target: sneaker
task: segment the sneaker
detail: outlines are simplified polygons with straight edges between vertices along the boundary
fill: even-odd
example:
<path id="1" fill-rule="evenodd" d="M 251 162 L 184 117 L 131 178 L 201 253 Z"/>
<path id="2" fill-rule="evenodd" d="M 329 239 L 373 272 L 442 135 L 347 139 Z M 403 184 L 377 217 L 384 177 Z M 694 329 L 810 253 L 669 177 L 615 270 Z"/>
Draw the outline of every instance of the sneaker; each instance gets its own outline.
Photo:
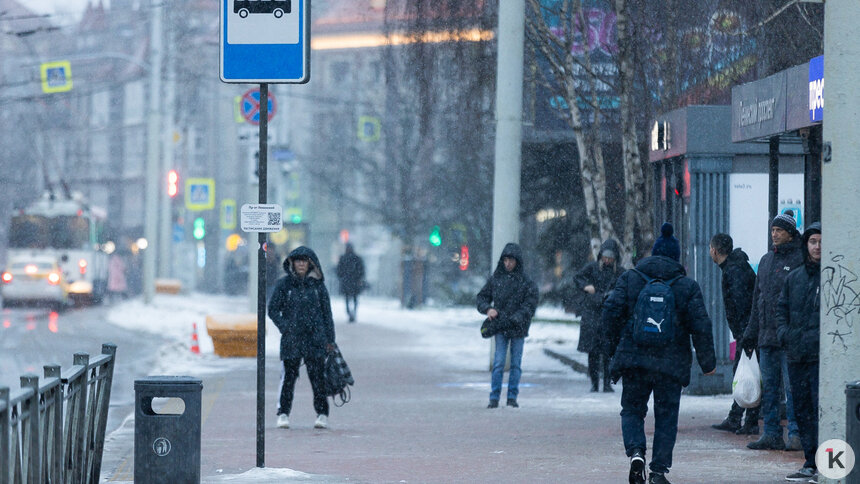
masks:
<path id="1" fill-rule="evenodd" d="M 785 447 L 785 443 L 782 437 L 778 435 L 770 435 L 764 434 L 756 441 L 747 444 L 748 449 L 759 450 L 783 450 Z"/>
<path id="2" fill-rule="evenodd" d="M 807 467 L 803 467 L 796 472 L 785 477 L 785 480 L 789 481 L 798 482 L 816 482 L 817 478 L 817 470 L 813 468 Z"/>
<path id="3" fill-rule="evenodd" d="M 489 409 L 498 408 L 499 404 L 499 401 L 497 400 L 490 400 L 488 405 L 487 408 Z"/>
<path id="4" fill-rule="evenodd" d="M 515 408 L 519 408 L 519 406 L 516 400 L 514 399 L 508 399 L 506 403 L 507 406 Z"/>
<path id="5" fill-rule="evenodd" d="M 746 422 L 738 429 L 735 432 L 736 435 L 758 435 L 760 432 L 757 421 L 752 423 Z"/>
<path id="6" fill-rule="evenodd" d="M 797 434 L 793 435 L 789 435 L 788 439 L 787 439 L 784 451 L 799 451 L 803 450 L 800 438 Z"/>
<path id="7" fill-rule="evenodd" d="M 732 432 L 737 432 L 741 427 L 740 420 L 735 419 L 728 417 L 720 423 L 711 425 L 712 428 L 718 430 Z"/>
<path id="8" fill-rule="evenodd" d="M 651 472 L 649 478 L 649 484 L 672 484 L 667 479 L 663 473 Z"/>
<path id="9" fill-rule="evenodd" d="M 327 422 L 327 416 L 323 414 L 319 414 L 314 424 L 314 428 L 321 429 L 325 429 L 328 427 Z"/>
<path id="10" fill-rule="evenodd" d="M 277 420 L 277 427 L 286 429 L 289 428 L 289 419 L 287 414 L 279 414 Z"/>
<path id="11" fill-rule="evenodd" d="M 629 484 L 645 484 L 646 482 L 645 463 L 644 452 L 637 449 L 633 451 L 633 454 L 630 458 Z"/>

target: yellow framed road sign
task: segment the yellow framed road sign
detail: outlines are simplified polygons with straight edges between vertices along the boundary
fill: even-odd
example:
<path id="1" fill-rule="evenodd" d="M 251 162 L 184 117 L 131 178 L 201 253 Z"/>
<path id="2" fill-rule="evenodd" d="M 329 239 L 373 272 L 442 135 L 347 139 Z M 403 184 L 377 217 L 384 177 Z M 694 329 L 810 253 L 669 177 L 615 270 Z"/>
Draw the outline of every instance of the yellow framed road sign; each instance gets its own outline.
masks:
<path id="1" fill-rule="evenodd" d="M 70 91 L 72 88 L 71 66 L 69 61 L 57 61 L 42 63 L 40 69 L 43 93 L 53 93 Z"/>
<path id="2" fill-rule="evenodd" d="M 220 224 L 222 229 L 230 230 L 235 228 L 237 224 L 237 208 L 236 201 L 232 199 L 224 199 L 221 203 L 221 217 Z"/>
<path id="3" fill-rule="evenodd" d="M 215 208 L 215 182 L 214 178 L 190 178 L 186 180 L 185 193 L 185 205 L 188 210 L 195 211 L 209 210 Z"/>

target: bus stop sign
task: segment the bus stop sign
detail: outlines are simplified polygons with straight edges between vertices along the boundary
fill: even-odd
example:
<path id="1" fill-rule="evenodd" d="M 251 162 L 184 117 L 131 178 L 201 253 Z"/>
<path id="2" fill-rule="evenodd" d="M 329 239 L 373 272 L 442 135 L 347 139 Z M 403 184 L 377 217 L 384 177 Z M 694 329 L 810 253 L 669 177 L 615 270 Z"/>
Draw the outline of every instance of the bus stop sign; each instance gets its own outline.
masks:
<path id="1" fill-rule="evenodd" d="M 220 51 L 220 79 L 227 83 L 305 83 L 309 81 L 310 39 L 310 0 L 221 0 Z"/>

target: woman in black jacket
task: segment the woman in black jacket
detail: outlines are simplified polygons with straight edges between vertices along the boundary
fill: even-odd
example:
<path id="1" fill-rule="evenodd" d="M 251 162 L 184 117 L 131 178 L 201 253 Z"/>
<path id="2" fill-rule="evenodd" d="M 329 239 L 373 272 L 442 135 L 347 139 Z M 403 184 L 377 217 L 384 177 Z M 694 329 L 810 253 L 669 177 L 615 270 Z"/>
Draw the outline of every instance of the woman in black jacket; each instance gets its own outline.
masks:
<path id="1" fill-rule="evenodd" d="M 786 477 L 787 481 L 807 479 L 817 476 L 815 457 L 818 441 L 818 397 L 820 321 L 820 298 L 821 224 L 817 222 L 811 224 L 803 234 L 802 245 L 805 263 L 791 272 L 784 285 L 776 307 L 775 316 L 777 337 L 786 355 L 788 367 L 789 380 L 805 463 L 799 471 Z"/>
<path id="2" fill-rule="evenodd" d="M 324 283 L 324 277 L 316 254 L 309 248 L 302 246 L 292 251 L 282 265 L 287 275 L 278 280 L 268 307 L 268 314 L 281 333 L 280 356 L 282 367 L 278 412 L 278 428 L 288 428 L 295 385 L 303 359 L 314 395 L 313 402 L 318 416 L 314 428 L 327 428 L 328 402 L 324 392 L 324 363 L 326 354 L 334 349 L 335 333 L 329 294 Z"/>

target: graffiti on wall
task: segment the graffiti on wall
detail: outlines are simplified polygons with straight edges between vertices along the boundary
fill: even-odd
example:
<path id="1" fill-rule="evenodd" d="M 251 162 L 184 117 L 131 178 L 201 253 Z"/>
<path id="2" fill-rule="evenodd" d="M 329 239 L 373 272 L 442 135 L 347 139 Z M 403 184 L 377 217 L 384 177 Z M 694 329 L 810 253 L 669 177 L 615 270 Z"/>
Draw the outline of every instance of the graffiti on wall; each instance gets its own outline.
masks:
<path id="1" fill-rule="evenodd" d="M 855 330 L 855 325 L 860 319 L 860 280 L 856 274 L 843 264 L 845 255 L 831 255 L 828 265 L 822 267 L 821 282 L 821 300 L 827 315 L 835 319 L 835 324 L 826 334 L 832 338 L 832 345 L 841 344 L 843 352 L 848 350 L 847 342 Z"/>

